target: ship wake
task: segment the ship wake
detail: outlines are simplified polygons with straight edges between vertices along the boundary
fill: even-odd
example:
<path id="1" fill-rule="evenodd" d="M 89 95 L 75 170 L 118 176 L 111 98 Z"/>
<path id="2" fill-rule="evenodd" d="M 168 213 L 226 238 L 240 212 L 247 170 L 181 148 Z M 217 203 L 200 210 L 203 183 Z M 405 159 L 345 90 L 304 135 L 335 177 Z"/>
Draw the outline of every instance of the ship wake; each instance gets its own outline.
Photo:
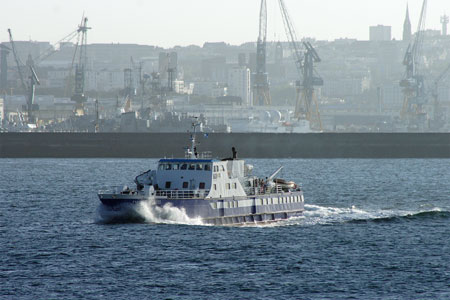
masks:
<path id="1" fill-rule="evenodd" d="M 290 226 L 297 225 L 302 226 L 325 225 L 329 225 L 347 223 L 368 223 L 414 221 L 418 220 L 437 219 L 450 219 L 450 211 L 446 211 L 439 208 L 434 208 L 427 210 L 412 211 L 398 210 L 365 210 L 354 207 L 347 208 L 327 207 L 312 205 L 305 205 L 305 211 L 303 216 L 271 224 L 271 226 Z"/>
<path id="2" fill-rule="evenodd" d="M 123 204 L 113 209 L 112 209 L 101 204 L 98 208 L 97 213 L 97 221 L 100 223 L 110 224 L 123 223 L 138 223 L 161 224 L 171 224 L 194 225 L 204 225 L 200 219 L 193 219 L 188 217 L 183 209 L 176 208 L 170 205 L 166 205 L 163 207 L 154 206 L 154 200 L 148 200 L 146 201 L 142 201 L 137 204 Z"/>

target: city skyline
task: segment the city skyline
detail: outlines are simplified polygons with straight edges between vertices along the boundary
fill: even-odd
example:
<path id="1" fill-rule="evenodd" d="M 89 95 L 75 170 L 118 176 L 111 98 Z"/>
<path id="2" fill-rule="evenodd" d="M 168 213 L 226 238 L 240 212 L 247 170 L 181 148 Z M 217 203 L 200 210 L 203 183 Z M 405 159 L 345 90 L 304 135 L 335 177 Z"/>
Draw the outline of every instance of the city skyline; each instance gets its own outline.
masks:
<path id="1" fill-rule="evenodd" d="M 93 2 L 82 0 L 75 3 L 67 1 L 49 0 L 40 1 L 39 6 L 30 8 L 30 0 L 18 0 L 13 2 L 4 3 L 0 15 L 4 27 L 0 32 L 0 42 L 9 42 L 7 28 L 11 28 L 15 40 L 49 41 L 53 44 L 77 28 L 83 14 L 89 18 L 89 25 L 93 28 L 88 35 L 88 43 L 122 43 L 154 45 L 169 48 L 174 46 L 201 45 L 206 42 L 224 42 L 235 45 L 256 40 L 258 29 L 259 0 L 245 1 L 231 0 L 219 7 L 219 1 L 198 0 L 194 1 L 168 0 L 163 3 L 152 1 L 134 0 L 127 3 L 118 0 L 108 1 L 100 0 Z M 326 0 L 315 1 L 311 0 L 300 1 L 286 0 L 291 17 L 296 27 L 298 38 L 311 37 L 321 40 L 332 40 L 340 38 L 369 39 L 369 26 L 383 25 L 392 27 L 392 38 L 401 39 L 407 1 L 390 1 L 386 0 L 372 1 L 344 0 L 340 1 Z M 286 40 L 277 0 L 268 1 L 268 40 Z M 450 2 L 442 0 L 429 1 L 426 28 L 440 30 L 440 16 L 450 12 Z M 413 32 L 416 31 L 422 0 L 408 1 Z"/>

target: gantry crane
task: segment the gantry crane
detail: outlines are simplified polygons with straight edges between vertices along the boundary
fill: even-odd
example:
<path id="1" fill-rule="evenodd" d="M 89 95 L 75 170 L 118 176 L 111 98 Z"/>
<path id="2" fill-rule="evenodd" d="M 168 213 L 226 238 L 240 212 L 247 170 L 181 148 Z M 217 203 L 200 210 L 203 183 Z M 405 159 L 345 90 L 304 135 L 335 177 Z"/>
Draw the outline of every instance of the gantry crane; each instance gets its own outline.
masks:
<path id="1" fill-rule="evenodd" d="M 424 113 L 423 107 L 428 101 L 426 93 L 424 76 L 420 73 L 420 61 L 422 54 L 427 6 L 427 0 L 424 0 L 423 3 L 418 26 L 413 43 L 408 46 L 403 62 L 406 68 L 404 79 L 400 81 L 400 85 L 403 89 L 404 99 L 401 115 L 402 120 L 406 122 L 409 128 L 417 130 L 424 129 L 426 123 L 427 115 L 425 111 Z"/>
<path id="2" fill-rule="evenodd" d="M 317 99 L 315 95 L 315 86 L 323 86 L 323 79 L 318 76 L 314 68 L 314 63 L 320 62 L 321 60 L 313 46 L 308 42 L 302 43 L 306 50 L 307 51 L 302 51 L 298 41 L 294 26 L 287 9 L 284 0 L 279 0 L 279 4 L 286 33 L 291 49 L 299 78 L 296 82 L 296 104 L 295 117 L 298 119 L 305 119 L 309 121 L 311 128 L 322 131 L 322 124 Z"/>
<path id="3" fill-rule="evenodd" d="M 317 98 L 315 92 L 315 86 L 323 86 L 323 79 L 315 73 L 314 64 L 322 61 L 316 51 L 313 47 L 310 42 L 304 42 L 303 44 L 306 50 L 305 52 L 303 64 L 303 78 L 300 101 L 297 101 L 296 105 L 295 116 L 296 118 L 309 120 L 311 123 L 311 127 L 318 130 L 323 130 Z"/>
<path id="4" fill-rule="evenodd" d="M 261 0 L 260 14 L 259 21 L 259 32 L 257 44 L 256 67 L 256 71 L 254 75 L 253 96 L 253 105 L 263 106 L 264 105 L 271 105 L 272 102 L 270 94 L 268 76 L 266 69 L 266 48 L 267 26 L 267 13 L 266 0 Z"/>
<path id="5" fill-rule="evenodd" d="M 84 103 L 88 100 L 84 93 L 85 85 L 85 73 L 87 66 L 87 31 L 92 28 L 87 26 L 88 19 L 84 15 L 77 31 L 78 35 L 78 41 L 77 43 L 73 61 L 74 61 L 77 54 L 78 47 L 79 49 L 78 61 L 75 68 L 75 84 L 74 93 L 71 100 L 75 102 L 75 116 L 84 116 Z M 81 37 L 81 45 L 79 44 Z"/>
<path id="6" fill-rule="evenodd" d="M 22 62 L 18 54 L 12 34 L 11 29 L 8 29 L 9 39 L 10 39 L 11 49 L 13 53 L 14 59 L 16 63 L 21 84 L 23 90 L 28 93 L 27 102 L 25 109 L 28 114 L 28 122 L 30 125 L 36 123 L 36 120 L 34 116 L 34 111 L 39 110 L 38 105 L 35 104 L 35 91 L 36 85 L 41 85 L 34 67 L 36 66 L 56 52 L 55 47 L 58 44 L 69 41 L 75 38 L 80 32 L 80 27 L 78 29 L 72 32 L 68 35 L 59 41 L 54 45 L 51 46 L 34 59 L 29 54 L 28 60 L 26 65 Z M 29 68 L 29 83 L 27 84 L 25 80 L 24 69 Z"/>
<path id="7" fill-rule="evenodd" d="M 28 92 L 27 102 L 24 108 L 27 112 L 28 124 L 31 126 L 36 123 L 36 120 L 33 112 L 38 110 L 38 106 L 35 103 L 35 86 L 40 84 L 39 80 L 36 74 L 33 64 L 31 63 L 27 66 L 30 70 L 30 75 L 29 77 L 30 81 L 27 85 L 24 78 L 23 69 L 25 66 L 20 59 L 19 55 L 18 55 L 12 35 L 11 29 L 8 29 L 11 47 L 16 64 L 18 69 L 18 73 L 21 81 L 22 88 Z"/>

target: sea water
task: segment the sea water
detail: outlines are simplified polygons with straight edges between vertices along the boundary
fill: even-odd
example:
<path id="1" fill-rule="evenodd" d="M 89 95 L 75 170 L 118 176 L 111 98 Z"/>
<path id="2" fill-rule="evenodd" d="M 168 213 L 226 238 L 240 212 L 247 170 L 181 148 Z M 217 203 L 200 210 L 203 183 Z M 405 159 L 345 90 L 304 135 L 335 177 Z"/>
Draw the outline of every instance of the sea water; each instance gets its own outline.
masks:
<path id="1" fill-rule="evenodd" d="M 158 211 L 144 204 L 135 211 L 141 218 L 118 223 L 110 222 L 96 195 L 97 191 L 114 186 L 132 185 L 136 175 L 155 167 L 156 159 L 0 159 L 0 299 L 307 299 L 450 299 L 450 160 L 305 160 L 295 159 L 273 160 L 247 160 L 255 166 L 254 174 L 266 177 L 282 165 L 286 166 L 280 176 L 301 183 L 304 191 L 306 209 L 304 216 L 272 224 L 234 227 L 204 226 L 200 221 L 187 218 L 182 211 L 167 208 Z"/>

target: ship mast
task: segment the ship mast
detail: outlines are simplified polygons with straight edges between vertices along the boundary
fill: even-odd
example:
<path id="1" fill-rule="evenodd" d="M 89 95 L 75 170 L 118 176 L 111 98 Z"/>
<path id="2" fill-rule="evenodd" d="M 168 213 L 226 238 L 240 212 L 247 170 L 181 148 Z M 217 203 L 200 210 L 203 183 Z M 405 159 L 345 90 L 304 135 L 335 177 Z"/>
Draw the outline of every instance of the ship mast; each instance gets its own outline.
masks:
<path id="1" fill-rule="evenodd" d="M 199 122 L 193 122 L 192 124 L 193 132 L 192 132 L 190 137 L 191 143 L 191 148 L 190 148 L 187 156 L 190 156 L 191 159 L 195 159 L 197 158 L 196 139 L 196 130 L 197 126 L 201 126 Z"/>

